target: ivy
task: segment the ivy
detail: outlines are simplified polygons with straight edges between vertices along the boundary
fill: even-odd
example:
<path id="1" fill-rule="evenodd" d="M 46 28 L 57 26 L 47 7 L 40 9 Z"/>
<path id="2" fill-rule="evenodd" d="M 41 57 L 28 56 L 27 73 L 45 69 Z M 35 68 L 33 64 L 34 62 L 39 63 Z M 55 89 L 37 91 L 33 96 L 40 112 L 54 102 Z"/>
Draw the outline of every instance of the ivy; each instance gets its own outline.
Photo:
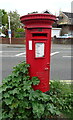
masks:
<path id="1" fill-rule="evenodd" d="M 36 77 L 32 77 L 32 84 L 34 85 L 38 85 L 39 83 L 39 79 Z"/>
<path id="2" fill-rule="evenodd" d="M 48 119 L 50 120 L 51 117 L 60 116 L 62 112 L 63 113 L 71 114 L 72 110 L 72 105 L 73 93 L 71 91 L 67 90 L 66 89 L 64 93 L 64 90 L 66 88 L 66 84 L 64 89 L 64 86 L 64 85 L 59 82 L 51 82 L 51 90 L 46 93 L 42 93 L 42 92 L 38 90 L 34 91 L 32 87 L 32 85 L 38 85 L 40 83 L 40 79 L 39 81 L 38 77 L 34 77 L 30 78 L 29 74 L 28 69 L 30 66 L 31 65 L 24 63 L 26 62 L 23 62 L 17 65 L 18 66 L 13 67 L 13 69 L 12 73 L 8 77 L 3 80 L 3 83 L 1 87 L 0 85 L 0 99 L 2 102 L 2 118 L 0 115 L 0 119 L 3 120 L 44 120 Z"/>

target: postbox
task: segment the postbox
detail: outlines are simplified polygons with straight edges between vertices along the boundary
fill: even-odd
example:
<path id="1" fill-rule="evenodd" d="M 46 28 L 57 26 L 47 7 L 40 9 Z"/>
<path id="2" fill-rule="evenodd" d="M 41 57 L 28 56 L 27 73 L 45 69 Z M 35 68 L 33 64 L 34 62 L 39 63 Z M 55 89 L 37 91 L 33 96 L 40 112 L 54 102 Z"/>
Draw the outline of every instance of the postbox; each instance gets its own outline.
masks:
<path id="1" fill-rule="evenodd" d="M 25 25 L 26 39 L 26 61 L 29 65 L 30 63 L 30 67 L 29 71 L 30 77 L 34 77 L 37 76 L 40 80 L 40 81 L 39 85 L 37 85 L 33 86 L 34 90 L 39 90 L 43 92 L 45 92 L 49 91 L 50 87 L 49 83 L 50 79 L 50 60 L 51 44 L 51 31 L 52 25 L 56 19 L 56 16 L 49 14 L 43 13 L 45 14 L 30 14 L 23 16 L 20 18 L 21 22 Z"/>

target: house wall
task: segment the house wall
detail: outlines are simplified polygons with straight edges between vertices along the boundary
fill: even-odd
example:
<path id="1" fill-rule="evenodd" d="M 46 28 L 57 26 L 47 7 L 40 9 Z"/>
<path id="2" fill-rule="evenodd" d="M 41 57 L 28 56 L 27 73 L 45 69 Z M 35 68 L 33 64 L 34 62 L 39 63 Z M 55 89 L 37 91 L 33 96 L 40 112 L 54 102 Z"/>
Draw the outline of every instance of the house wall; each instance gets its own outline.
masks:
<path id="1" fill-rule="evenodd" d="M 59 16 L 59 20 L 58 23 L 59 25 L 66 24 L 71 24 L 71 20 L 63 13 L 61 12 Z"/>
<path id="2" fill-rule="evenodd" d="M 71 18 L 68 18 L 68 16 L 65 16 L 67 15 L 62 12 L 61 11 L 59 15 L 58 26 L 62 28 L 61 33 L 61 35 L 67 34 L 71 34 L 72 33 L 73 35 L 73 25 L 71 21 Z"/>
<path id="3" fill-rule="evenodd" d="M 62 25 L 62 29 L 61 34 L 62 35 L 70 33 L 70 27 L 67 25 Z"/>
<path id="4" fill-rule="evenodd" d="M 73 34 L 73 24 L 72 27 L 71 25 L 69 29 L 71 34 Z"/>
<path id="5" fill-rule="evenodd" d="M 60 35 L 61 29 L 62 28 L 52 28 L 52 32 L 51 37 L 55 37 L 54 36 L 58 37 Z"/>

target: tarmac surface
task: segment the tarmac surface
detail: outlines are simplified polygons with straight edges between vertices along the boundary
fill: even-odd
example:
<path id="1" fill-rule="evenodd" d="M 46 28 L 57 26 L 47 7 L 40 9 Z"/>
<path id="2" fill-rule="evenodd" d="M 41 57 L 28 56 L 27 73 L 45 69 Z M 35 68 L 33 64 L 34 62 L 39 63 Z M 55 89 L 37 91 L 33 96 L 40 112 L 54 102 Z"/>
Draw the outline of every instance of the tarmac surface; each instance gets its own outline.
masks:
<path id="1" fill-rule="evenodd" d="M 52 43 L 51 52 L 51 62 L 50 67 L 51 65 L 50 74 L 50 79 L 53 80 L 60 80 L 64 82 L 71 83 L 72 83 L 72 79 L 73 81 L 72 77 L 73 73 L 72 75 L 72 66 L 73 68 L 72 64 L 73 56 L 72 57 L 73 50 L 71 45 L 54 44 L 53 44 Z M 16 65 L 22 61 L 26 61 L 26 56 L 25 45 L 13 45 L 5 44 L 1 45 L 0 43 L 0 74 L 1 72 L 0 77 L 1 75 L 0 80 L 1 78 L 0 82 L 1 84 L 2 79 L 9 75 L 12 71 L 12 67 Z"/>

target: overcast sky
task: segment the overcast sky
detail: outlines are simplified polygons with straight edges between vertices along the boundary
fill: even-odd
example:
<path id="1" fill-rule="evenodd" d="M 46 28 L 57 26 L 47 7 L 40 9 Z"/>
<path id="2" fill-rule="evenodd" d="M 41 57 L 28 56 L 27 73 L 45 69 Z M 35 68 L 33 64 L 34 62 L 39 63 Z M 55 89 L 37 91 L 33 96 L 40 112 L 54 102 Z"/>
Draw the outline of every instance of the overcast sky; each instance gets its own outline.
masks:
<path id="1" fill-rule="evenodd" d="M 17 10 L 19 12 L 17 13 L 21 15 L 21 16 L 29 13 L 35 11 L 42 12 L 46 10 L 49 10 L 52 14 L 56 14 L 54 13 L 58 14 L 60 10 L 66 12 L 71 12 L 71 4 L 72 0 L 0 0 L 0 9 L 5 9 L 8 13 L 9 11 L 13 11 Z"/>

